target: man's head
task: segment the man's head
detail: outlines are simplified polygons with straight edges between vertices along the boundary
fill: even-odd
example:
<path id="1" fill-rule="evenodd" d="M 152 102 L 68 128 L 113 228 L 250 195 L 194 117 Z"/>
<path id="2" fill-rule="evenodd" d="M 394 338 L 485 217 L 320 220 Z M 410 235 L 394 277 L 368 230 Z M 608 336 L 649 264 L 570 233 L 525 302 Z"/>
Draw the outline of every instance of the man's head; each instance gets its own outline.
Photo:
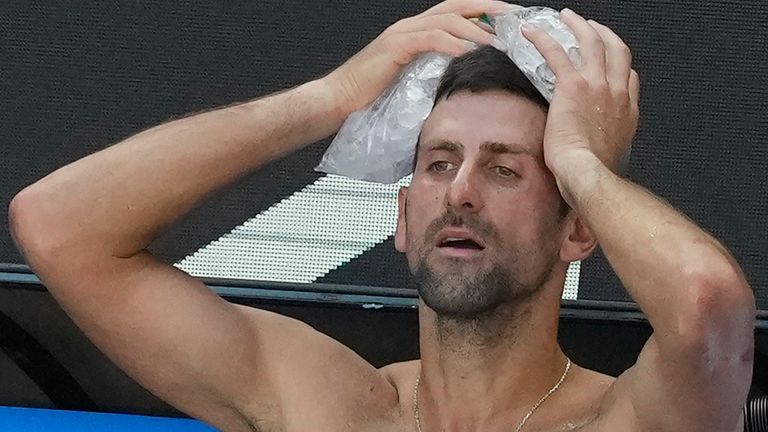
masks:
<path id="1" fill-rule="evenodd" d="M 399 198 L 400 209 L 396 239 L 397 249 L 406 253 L 411 270 L 418 282 L 420 294 L 425 303 L 439 315 L 458 318 L 472 318 L 492 311 L 504 304 L 518 304 L 534 294 L 550 277 L 555 269 L 566 270 L 568 261 L 584 258 L 594 246 L 594 240 L 573 214 L 568 212 L 551 172 L 545 167 L 542 147 L 548 104 L 523 74 L 506 55 L 491 47 L 483 47 L 453 60 L 442 77 L 434 107 L 421 132 L 411 187 L 401 190 Z"/>

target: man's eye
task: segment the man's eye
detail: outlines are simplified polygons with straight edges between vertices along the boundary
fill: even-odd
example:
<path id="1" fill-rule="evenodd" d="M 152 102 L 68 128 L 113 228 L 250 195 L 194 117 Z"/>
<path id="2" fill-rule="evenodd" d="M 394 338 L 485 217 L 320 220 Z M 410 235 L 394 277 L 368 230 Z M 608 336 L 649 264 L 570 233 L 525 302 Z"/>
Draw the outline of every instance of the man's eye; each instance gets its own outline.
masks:
<path id="1" fill-rule="evenodd" d="M 448 170 L 451 168 L 451 164 L 449 162 L 445 161 L 438 161 L 433 163 L 429 166 L 429 170 L 435 172 L 443 172 Z"/>
<path id="2" fill-rule="evenodd" d="M 506 167 L 502 166 L 497 166 L 493 168 L 497 173 L 498 174 L 505 177 L 515 176 L 516 174 L 514 171 Z"/>

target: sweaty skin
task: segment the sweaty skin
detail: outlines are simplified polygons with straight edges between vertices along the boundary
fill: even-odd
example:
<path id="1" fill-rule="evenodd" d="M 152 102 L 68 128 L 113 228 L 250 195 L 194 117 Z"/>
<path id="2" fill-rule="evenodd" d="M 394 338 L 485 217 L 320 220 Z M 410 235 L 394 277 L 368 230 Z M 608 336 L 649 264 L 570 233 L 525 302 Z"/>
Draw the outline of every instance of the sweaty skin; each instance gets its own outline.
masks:
<path id="1" fill-rule="evenodd" d="M 412 265 L 427 264 L 453 291 L 467 288 L 449 277 L 455 267 L 472 276 L 493 267 L 496 259 L 520 282 L 542 281 L 530 295 L 507 303 L 482 319 L 470 322 L 440 318 L 423 302 L 419 309 L 421 360 L 374 368 L 348 348 L 300 322 L 273 313 L 226 303 L 196 279 L 156 259 L 144 249 L 167 227 L 212 194 L 271 161 L 335 132 L 348 114 L 372 101 L 410 60 L 422 52 L 437 51 L 459 56 L 472 48 L 465 41 L 491 45 L 493 37 L 468 19 L 510 6 L 487 0 L 448 0 L 419 15 L 396 22 L 348 62 L 324 77 L 272 96 L 157 126 L 58 170 L 17 194 L 10 206 L 11 233 L 24 257 L 70 316 L 99 348 L 143 386 L 183 411 L 224 431 L 415 432 L 412 395 L 416 377 L 422 377 L 419 402 L 422 431 L 512 431 L 532 406 L 560 378 L 566 360 L 556 341 L 559 307 L 567 263 L 588 256 L 598 241 L 624 286 L 645 313 L 654 329 L 636 364 L 616 379 L 574 365 L 562 386 L 531 417 L 523 431 L 712 431 L 740 431 L 740 414 L 751 379 L 755 307 L 753 295 L 737 263 L 721 244 L 657 197 L 614 173 L 637 128 L 639 83 L 626 46 L 611 30 L 568 11 L 562 15 L 579 39 L 585 66 L 577 71 L 550 38 L 533 28 L 525 33 L 546 58 L 559 83 L 548 114 L 526 99 L 502 92 L 457 93 L 438 103 L 425 125 L 412 186 L 401 191 L 396 244 Z M 436 248 L 428 225 L 448 212 L 460 216 L 468 228 L 493 227 L 499 239 L 484 239 L 487 248 L 461 257 Z M 561 195 L 574 210 L 561 219 L 555 219 Z"/>

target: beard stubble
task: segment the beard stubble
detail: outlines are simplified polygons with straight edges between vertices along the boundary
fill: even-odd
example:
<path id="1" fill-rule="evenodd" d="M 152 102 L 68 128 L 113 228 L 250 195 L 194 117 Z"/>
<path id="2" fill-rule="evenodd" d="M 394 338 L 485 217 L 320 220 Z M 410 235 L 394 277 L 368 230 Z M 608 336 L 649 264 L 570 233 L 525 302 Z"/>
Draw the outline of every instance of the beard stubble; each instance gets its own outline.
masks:
<path id="1" fill-rule="evenodd" d="M 422 301 L 442 319 L 465 321 L 483 319 L 503 307 L 506 311 L 517 310 L 539 291 L 549 277 L 554 266 L 556 257 L 541 262 L 542 250 L 549 250 L 548 245 L 540 244 L 536 249 L 521 247 L 516 248 L 506 262 L 500 260 L 501 253 L 495 253 L 494 249 L 498 247 L 498 231 L 490 224 L 476 218 L 464 217 L 450 210 L 429 224 L 423 238 L 423 242 L 418 249 L 415 263 L 410 266 Z M 477 257 L 481 260 L 492 260 L 486 268 L 475 269 L 470 266 L 474 264 L 458 258 L 447 258 L 441 270 L 428 259 L 436 247 L 436 235 L 445 227 L 463 227 L 480 236 L 486 244 L 485 256 Z M 543 244 L 547 239 L 541 238 Z"/>

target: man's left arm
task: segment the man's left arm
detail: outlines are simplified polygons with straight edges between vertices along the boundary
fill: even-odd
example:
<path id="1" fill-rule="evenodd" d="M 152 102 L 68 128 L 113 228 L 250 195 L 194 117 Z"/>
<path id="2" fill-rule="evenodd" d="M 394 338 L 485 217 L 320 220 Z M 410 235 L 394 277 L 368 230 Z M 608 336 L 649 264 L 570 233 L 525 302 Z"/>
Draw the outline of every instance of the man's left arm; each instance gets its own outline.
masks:
<path id="1" fill-rule="evenodd" d="M 639 83 L 637 74 L 632 70 L 629 50 L 619 37 L 606 27 L 567 10 L 561 15 L 580 41 L 583 66 L 574 67 L 562 49 L 541 30 L 528 29 L 524 32 L 544 56 L 557 78 L 557 85 L 549 113 L 544 145 L 545 158 L 563 196 L 594 234 L 608 260 L 629 293 L 646 315 L 654 331 L 635 365 L 618 379 L 603 405 L 607 411 L 622 412 L 618 424 L 605 417 L 603 425 L 612 430 L 636 430 L 661 432 L 697 431 L 730 432 L 736 430 L 750 384 L 753 363 L 755 304 L 753 294 L 737 262 L 718 241 L 665 202 L 643 188 L 615 174 L 637 126 Z"/>
<path id="2" fill-rule="evenodd" d="M 630 294 L 646 315 L 654 331 L 634 366 L 616 381 L 613 398 L 628 397 L 641 425 L 652 431 L 734 431 L 750 386 L 754 345 L 753 334 L 755 311 L 754 297 L 738 265 L 723 246 L 684 216 L 645 189 L 617 176 L 598 160 L 573 158 L 558 177 L 571 196 L 576 210 L 597 237 L 606 257 Z"/>

